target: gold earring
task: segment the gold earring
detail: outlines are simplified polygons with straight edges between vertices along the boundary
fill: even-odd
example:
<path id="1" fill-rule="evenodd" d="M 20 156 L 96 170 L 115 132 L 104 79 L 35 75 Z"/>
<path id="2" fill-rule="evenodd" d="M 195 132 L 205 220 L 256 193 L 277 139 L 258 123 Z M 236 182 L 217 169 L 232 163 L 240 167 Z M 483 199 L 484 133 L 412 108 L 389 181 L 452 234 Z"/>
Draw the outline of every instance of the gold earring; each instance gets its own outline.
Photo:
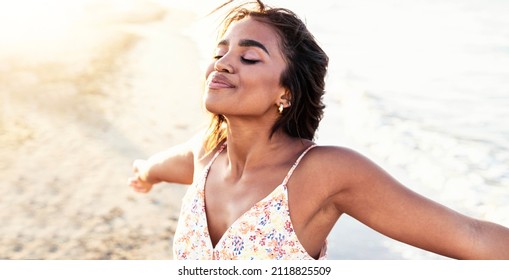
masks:
<path id="1" fill-rule="evenodd" d="M 280 103 L 279 108 L 278 107 L 279 114 L 282 114 L 284 107 L 283 103 Z"/>

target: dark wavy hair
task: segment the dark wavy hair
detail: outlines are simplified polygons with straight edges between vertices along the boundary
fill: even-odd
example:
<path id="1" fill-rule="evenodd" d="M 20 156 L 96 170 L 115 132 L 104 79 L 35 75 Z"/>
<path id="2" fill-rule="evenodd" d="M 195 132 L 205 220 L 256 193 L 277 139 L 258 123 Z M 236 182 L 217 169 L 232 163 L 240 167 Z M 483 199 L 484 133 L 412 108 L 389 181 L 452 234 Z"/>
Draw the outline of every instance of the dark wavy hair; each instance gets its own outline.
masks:
<path id="1" fill-rule="evenodd" d="M 324 105 L 322 101 L 325 85 L 325 80 L 328 64 L 328 57 L 317 43 L 314 37 L 307 28 L 304 22 L 292 11 L 282 8 L 273 8 L 266 5 L 261 1 L 244 3 L 231 9 L 223 19 L 223 27 L 218 36 L 222 37 L 231 24 L 248 17 L 267 24 L 275 30 L 279 38 L 281 50 L 287 65 L 280 78 L 281 85 L 289 91 L 291 96 L 291 106 L 284 111 L 272 127 L 270 137 L 280 129 L 292 137 L 312 140 L 323 116 Z M 225 117 L 214 113 L 209 128 L 209 132 L 205 144 L 207 150 L 212 150 L 220 143 L 226 139 Z M 235 1 L 229 1 L 213 11 L 218 10 Z"/>

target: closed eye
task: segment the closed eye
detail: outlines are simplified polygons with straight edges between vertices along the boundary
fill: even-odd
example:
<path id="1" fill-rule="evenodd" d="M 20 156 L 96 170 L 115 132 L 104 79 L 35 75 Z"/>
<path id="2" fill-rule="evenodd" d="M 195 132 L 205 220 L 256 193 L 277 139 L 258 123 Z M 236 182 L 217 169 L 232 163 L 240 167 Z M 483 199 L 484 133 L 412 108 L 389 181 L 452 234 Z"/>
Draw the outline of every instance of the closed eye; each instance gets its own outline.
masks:
<path id="1" fill-rule="evenodd" d="M 243 57 L 241 57 L 241 59 L 242 63 L 247 64 L 254 64 L 258 62 L 259 62 L 259 60 L 255 60 L 247 59 Z"/>
<path id="2" fill-rule="evenodd" d="M 243 57 L 240 58 L 240 59 L 242 63 L 250 65 L 255 64 L 260 61 L 258 60 L 247 59 Z M 217 55 L 213 57 L 215 59 L 213 60 L 218 60 L 222 58 L 224 56 L 222 55 Z"/>

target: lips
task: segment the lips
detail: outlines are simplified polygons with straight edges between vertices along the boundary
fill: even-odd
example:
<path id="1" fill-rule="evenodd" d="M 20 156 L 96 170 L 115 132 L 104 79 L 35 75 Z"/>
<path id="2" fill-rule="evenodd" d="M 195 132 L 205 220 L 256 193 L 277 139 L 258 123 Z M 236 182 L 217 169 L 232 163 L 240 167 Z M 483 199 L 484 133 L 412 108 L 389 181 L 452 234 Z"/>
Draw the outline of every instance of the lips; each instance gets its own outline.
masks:
<path id="1" fill-rule="evenodd" d="M 235 87 L 232 82 L 227 79 L 224 75 L 216 73 L 217 74 L 211 74 L 208 80 L 208 87 L 211 89 L 218 89 L 231 88 L 235 88 Z"/>

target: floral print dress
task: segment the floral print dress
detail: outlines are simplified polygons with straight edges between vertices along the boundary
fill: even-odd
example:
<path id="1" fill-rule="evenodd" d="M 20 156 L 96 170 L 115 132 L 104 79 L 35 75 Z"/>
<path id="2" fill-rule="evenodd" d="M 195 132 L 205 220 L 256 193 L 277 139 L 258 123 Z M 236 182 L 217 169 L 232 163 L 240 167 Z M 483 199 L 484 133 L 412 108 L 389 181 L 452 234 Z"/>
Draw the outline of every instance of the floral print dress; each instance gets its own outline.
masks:
<path id="1" fill-rule="evenodd" d="M 280 185 L 275 188 L 270 194 L 258 202 L 234 222 L 225 232 L 214 248 L 209 234 L 205 206 L 205 183 L 208 173 L 213 162 L 226 146 L 226 143 L 221 146 L 205 169 L 202 178 L 195 184 L 190 186 L 182 201 L 182 206 L 178 224 L 174 237 L 173 244 L 174 259 L 185 260 L 313 260 L 300 243 L 296 235 L 289 215 L 287 183 L 293 172 L 306 153 L 316 145 L 311 146 L 304 151 L 296 161 Z M 319 259 L 326 259 L 326 244 L 324 244 Z"/>

